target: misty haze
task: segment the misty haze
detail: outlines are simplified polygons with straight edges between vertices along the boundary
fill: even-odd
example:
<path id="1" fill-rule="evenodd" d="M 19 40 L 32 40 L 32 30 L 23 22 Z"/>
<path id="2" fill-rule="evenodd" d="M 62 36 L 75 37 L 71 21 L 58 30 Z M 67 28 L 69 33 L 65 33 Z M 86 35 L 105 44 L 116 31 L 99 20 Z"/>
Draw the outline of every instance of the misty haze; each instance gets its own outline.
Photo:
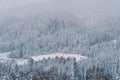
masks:
<path id="1" fill-rule="evenodd" d="M 120 80 L 120 0 L 0 0 L 0 80 Z"/>

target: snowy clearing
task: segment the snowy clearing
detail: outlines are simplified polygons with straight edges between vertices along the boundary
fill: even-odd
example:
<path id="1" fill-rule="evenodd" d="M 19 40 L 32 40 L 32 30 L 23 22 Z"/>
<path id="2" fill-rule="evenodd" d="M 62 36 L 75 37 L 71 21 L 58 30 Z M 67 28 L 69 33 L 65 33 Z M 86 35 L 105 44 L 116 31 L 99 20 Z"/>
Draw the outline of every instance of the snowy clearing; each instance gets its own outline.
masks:
<path id="1" fill-rule="evenodd" d="M 8 55 L 11 53 L 9 52 L 5 53 L 0 53 L 0 59 L 8 59 Z"/>
<path id="2" fill-rule="evenodd" d="M 58 53 L 54 53 L 52 54 L 48 54 L 44 55 L 34 56 L 30 57 L 35 61 L 38 61 L 44 59 L 45 57 L 45 59 L 58 57 L 62 57 L 66 59 L 69 58 L 75 58 L 77 62 L 78 61 L 84 59 L 88 58 L 79 54 L 72 54 Z"/>
<path id="3" fill-rule="evenodd" d="M 57 57 L 61 58 L 60 57 L 66 58 L 64 59 L 71 58 L 75 58 L 77 62 L 78 61 L 88 58 L 79 54 L 72 54 L 58 53 L 52 53 L 54 54 L 49 54 L 34 56 L 29 57 L 31 58 L 35 61 L 39 61 L 45 59 L 51 58 L 52 59 Z M 7 61 L 9 60 L 13 60 L 17 63 L 15 64 L 22 65 L 27 64 L 28 60 L 29 59 L 18 59 L 10 58 L 7 56 L 11 53 L 9 52 L 5 53 L 0 54 L 0 62 L 2 62 L 2 63 Z"/>

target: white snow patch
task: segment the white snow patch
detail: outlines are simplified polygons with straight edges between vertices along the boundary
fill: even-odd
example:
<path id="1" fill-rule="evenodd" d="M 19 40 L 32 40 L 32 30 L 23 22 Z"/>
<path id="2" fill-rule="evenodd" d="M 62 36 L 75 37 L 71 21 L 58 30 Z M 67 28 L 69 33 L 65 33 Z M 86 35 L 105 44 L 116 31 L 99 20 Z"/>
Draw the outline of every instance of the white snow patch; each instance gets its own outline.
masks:
<path id="1" fill-rule="evenodd" d="M 64 59 L 71 58 L 75 58 L 77 62 L 78 61 L 88 58 L 79 54 L 73 54 L 59 53 L 52 53 L 54 54 L 49 54 L 34 56 L 29 57 L 31 58 L 35 61 L 39 61 L 45 59 L 51 58 L 52 59 L 57 57 L 61 58 L 60 57 L 66 58 Z M 9 52 L 5 53 L 0 54 L 0 62 L 4 63 L 4 62 L 12 60 L 14 60 L 17 65 L 23 65 L 28 63 L 28 60 L 26 59 L 18 59 L 10 58 L 7 56 L 11 53 Z"/>
<path id="2" fill-rule="evenodd" d="M 28 61 L 25 59 L 16 59 L 16 63 L 19 65 L 22 65 L 27 64 Z"/>
<path id="3" fill-rule="evenodd" d="M 116 40 L 112 40 L 112 42 L 116 44 L 118 41 Z"/>
<path id="4" fill-rule="evenodd" d="M 43 60 L 45 57 L 45 59 L 58 57 L 62 57 L 66 59 L 69 58 L 75 58 L 77 62 L 78 61 L 79 61 L 83 59 L 84 59 L 88 58 L 79 54 L 71 54 L 59 53 L 55 53 L 53 54 L 49 54 L 36 56 L 32 56 L 31 58 L 35 61 Z"/>
<path id="5" fill-rule="evenodd" d="M 0 59 L 8 59 L 8 54 L 9 56 L 10 52 L 5 52 L 7 53 L 0 53 Z"/>
<path id="6" fill-rule="evenodd" d="M 3 63 L 5 62 L 14 60 L 16 63 L 16 64 L 21 65 L 27 64 L 27 60 L 25 59 L 19 59 L 9 58 L 9 56 L 10 52 L 5 52 L 7 53 L 0 53 L 0 62 Z"/>

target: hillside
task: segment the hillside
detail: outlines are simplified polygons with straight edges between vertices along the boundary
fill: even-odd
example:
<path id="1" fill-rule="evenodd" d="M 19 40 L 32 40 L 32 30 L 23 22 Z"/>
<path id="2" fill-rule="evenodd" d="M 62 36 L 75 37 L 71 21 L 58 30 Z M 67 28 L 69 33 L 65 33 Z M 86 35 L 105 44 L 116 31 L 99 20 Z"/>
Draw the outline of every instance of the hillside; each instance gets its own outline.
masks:
<path id="1" fill-rule="evenodd" d="M 120 6 L 119 8 L 120 1 L 116 0 L 115 1 L 105 0 L 65 0 L 0 0 L 0 80 L 120 80 L 120 40 Z"/>

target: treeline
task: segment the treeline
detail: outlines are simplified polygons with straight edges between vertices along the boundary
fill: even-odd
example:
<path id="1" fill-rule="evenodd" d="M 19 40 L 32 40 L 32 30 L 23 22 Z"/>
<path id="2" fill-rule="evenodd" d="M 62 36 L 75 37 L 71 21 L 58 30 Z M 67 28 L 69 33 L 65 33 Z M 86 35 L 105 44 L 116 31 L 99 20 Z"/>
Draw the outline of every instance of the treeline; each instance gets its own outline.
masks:
<path id="1" fill-rule="evenodd" d="M 21 57 L 33 55 L 44 54 L 57 52 L 74 53 L 78 54 L 78 53 L 82 54 L 87 55 L 89 54 L 89 50 L 93 50 L 91 48 L 95 46 L 98 46 L 102 44 L 107 49 L 108 46 L 101 43 L 107 43 L 111 44 L 111 42 L 109 41 L 115 40 L 119 40 L 120 35 L 119 37 L 120 32 L 119 28 L 116 28 L 116 26 L 119 26 L 119 23 L 113 27 L 113 25 L 116 21 L 118 19 L 114 19 L 112 23 L 103 19 L 102 23 L 100 24 L 95 22 L 92 24 L 91 24 L 89 19 L 80 18 L 80 19 L 77 18 L 73 16 L 66 16 L 68 17 L 59 16 L 55 17 L 55 16 L 48 17 L 37 15 L 35 16 L 28 16 L 30 17 L 23 19 L 20 23 L 19 18 L 17 18 L 9 19 L 0 23 L 0 29 L 1 27 L 0 36 L 0 52 L 11 52 L 17 54 L 14 56 L 18 57 L 18 55 L 20 56 Z M 23 54 L 21 55 L 19 55 L 19 54 Z"/>
<path id="2" fill-rule="evenodd" d="M 108 68 L 111 66 L 113 66 L 108 62 L 107 61 L 105 65 L 104 63 L 100 65 L 101 64 L 94 64 L 96 63 L 91 61 L 93 60 L 85 60 L 77 62 L 76 62 L 75 58 L 70 58 L 64 59 L 63 57 L 59 58 L 57 57 L 54 59 L 43 59 L 45 60 L 35 62 L 34 60 L 30 58 L 28 61 L 28 63 L 23 65 L 18 65 L 13 62 L 15 61 L 10 61 L 3 64 L 4 63 L 0 63 L 0 80 L 118 80 L 120 79 L 119 74 L 119 68 L 120 68 L 116 63 L 116 67 L 114 67 Z M 109 66 L 108 65 L 109 63 Z"/>
<path id="3" fill-rule="evenodd" d="M 22 66 L 20 66 L 13 64 L 15 62 L 9 62 L 5 64 L 0 64 L 0 70 L 1 79 L 12 80 L 18 79 L 19 80 L 23 80 L 28 79 L 28 75 L 35 76 L 39 76 L 44 74 L 46 75 L 50 74 L 54 74 L 57 78 L 55 79 L 60 79 L 62 80 L 63 77 L 66 77 L 73 80 L 87 80 L 85 79 L 92 80 L 96 80 L 96 76 L 98 79 L 108 80 L 112 79 L 113 80 L 119 80 L 120 78 L 120 58 L 119 60 L 120 54 L 120 32 L 119 25 L 120 27 L 119 18 L 114 19 L 110 18 L 106 19 L 105 20 L 101 18 L 99 21 L 99 19 L 95 20 L 91 19 L 90 20 L 86 19 L 79 19 L 73 16 L 72 17 L 68 16 L 69 17 L 63 16 L 54 16 L 48 17 L 37 15 L 32 15 L 34 16 L 29 16 L 25 19 L 14 18 L 5 20 L 5 22 L 0 23 L 0 53 L 6 52 L 10 52 L 12 53 L 8 56 L 11 58 L 26 58 L 32 55 L 47 54 L 57 52 L 69 53 L 80 54 L 84 55 L 88 57 L 88 59 L 78 62 L 74 60 L 68 60 L 68 61 L 63 59 L 63 63 L 59 58 L 54 59 L 44 60 L 38 62 L 34 62 L 34 61 L 30 59 L 30 63 L 26 65 Z M 106 76 L 110 76 L 108 77 L 106 79 Z M 49 73 L 52 72 L 54 73 Z"/>

